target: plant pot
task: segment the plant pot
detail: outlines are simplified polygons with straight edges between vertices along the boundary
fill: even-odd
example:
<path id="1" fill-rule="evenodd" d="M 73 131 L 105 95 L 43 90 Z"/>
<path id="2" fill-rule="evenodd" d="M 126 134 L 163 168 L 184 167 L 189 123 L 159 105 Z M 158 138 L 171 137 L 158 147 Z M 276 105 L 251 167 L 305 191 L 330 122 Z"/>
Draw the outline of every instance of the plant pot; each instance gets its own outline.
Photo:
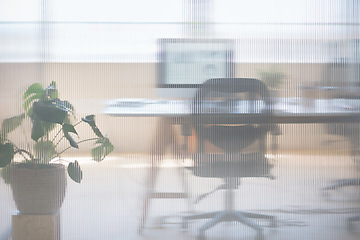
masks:
<path id="1" fill-rule="evenodd" d="M 272 104 L 276 104 L 278 100 L 279 96 L 279 90 L 275 89 L 269 89 L 269 91 L 268 89 L 271 101 Z"/>
<path id="2" fill-rule="evenodd" d="M 27 163 L 19 163 L 14 165 L 13 163 L 11 175 L 11 185 L 13 192 L 13 197 L 17 207 L 20 212 L 26 214 L 50 214 L 58 212 L 64 200 L 66 187 L 66 180 L 65 167 L 60 164 L 37 164 L 35 165 Z"/>

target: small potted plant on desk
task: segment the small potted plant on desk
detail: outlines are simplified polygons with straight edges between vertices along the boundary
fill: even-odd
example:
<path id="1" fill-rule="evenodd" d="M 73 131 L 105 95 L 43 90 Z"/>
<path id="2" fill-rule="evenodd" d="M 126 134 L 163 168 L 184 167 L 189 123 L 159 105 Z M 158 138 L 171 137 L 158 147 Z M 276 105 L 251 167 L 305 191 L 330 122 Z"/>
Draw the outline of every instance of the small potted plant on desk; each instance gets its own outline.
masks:
<path id="1" fill-rule="evenodd" d="M 266 85 L 267 86 L 270 93 L 270 97 L 272 98 L 273 103 L 275 99 L 273 98 L 277 98 L 278 96 L 278 91 L 279 91 L 284 79 L 286 76 L 285 74 L 279 71 L 274 67 L 272 67 L 272 68 L 266 71 L 261 71 L 260 74 L 260 78 Z"/>
<path id="2" fill-rule="evenodd" d="M 80 183 L 82 179 L 82 173 L 78 161 L 70 162 L 61 159 L 61 154 L 72 148 L 77 148 L 80 143 L 91 141 L 95 142 L 92 152 L 92 159 L 98 162 L 103 160 L 109 153 L 113 151 L 113 146 L 107 137 L 103 136 L 95 124 L 94 115 L 89 115 L 84 117 L 78 122 L 74 124 L 71 123 L 75 117 L 73 106 L 67 101 L 63 101 L 58 98 L 58 93 L 55 82 L 52 82 L 45 90 L 39 83 L 31 84 L 23 95 L 25 113 L 3 120 L 0 134 L 0 161 L 1 175 L 5 181 L 12 187 L 14 200 L 19 211 L 25 214 L 50 214 L 55 213 L 60 209 L 65 195 L 66 185 L 66 169 L 70 178 L 75 182 Z M 29 142 L 26 148 L 17 147 L 14 143 L 9 140 L 8 134 L 16 129 L 20 128 L 23 130 L 20 134 L 27 140 L 27 135 L 23 126 L 25 120 L 31 121 L 31 139 L 35 141 L 31 149 Z M 77 135 L 75 128 L 81 123 L 87 123 L 94 133 L 94 137 L 77 142 L 72 138 L 71 134 Z M 14 161 L 14 156 L 18 153 L 23 161 Z M 59 144 L 64 141 L 68 143 L 63 149 L 59 149 Z M 67 168 L 62 164 L 63 162 L 67 163 Z"/>

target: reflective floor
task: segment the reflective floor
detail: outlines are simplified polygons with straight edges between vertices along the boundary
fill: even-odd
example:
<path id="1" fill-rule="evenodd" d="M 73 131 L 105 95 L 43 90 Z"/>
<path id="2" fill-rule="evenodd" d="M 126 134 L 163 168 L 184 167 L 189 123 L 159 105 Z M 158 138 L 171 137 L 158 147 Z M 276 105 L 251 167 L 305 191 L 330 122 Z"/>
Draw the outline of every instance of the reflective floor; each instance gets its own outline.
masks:
<path id="1" fill-rule="evenodd" d="M 77 184 L 68 180 L 67 192 L 61 211 L 61 236 L 62 240 L 93 239 L 197 239 L 198 229 L 208 220 L 201 220 L 190 222 L 187 230 L 182 229 L 181 222 L 182 217 L 188 214 L 222 210 L 224 206 L 224 191 L 220 189 L 195 205 L 194 201 L 199 195 L 214 189 L 223 182 L 219 179 L 210 179 L 194 177 L 189 171 L 185 170 L 185 178 L 188 183 L 190 199 L 153 199 L 148 206 L 146 226 L 141 236 L 137 232 L 143 212 L 143 206 L 145 194 L 148 187 L 149 157 L 141 155 L 111 156 L 102 163 L 91 163 L 81 159 L 84 175 L 82 184 Z M 351 186 L 333 190 L 324 191 L 323 188 L 330 185 L 337 179 L 356 177 L 360 177 L 360 163 L 356 163 L 351 156 L 297 155 L 276 154 L 268 156 L 274 165 L 272 173 L 276 179 L 260 178 L 242 178 L 240 187 L 234 191 L 234 205 L 237 210 L 242 210 L 275 215 L 277 219 L 277 226 L 273 228 L 268 227 L 266 222 L 258 222 L 264 225 L 264 239 L 360 239 L 360 222 L 354 222 L 349 230 L 347 219 L 360 213 L 360 187 Z M 163 160 L 157 179 L 156 191 L 165 192 L 182 192 L 182 185 L 177 162 L 169 157 Z M 255 239 L 257 234 L 254 230 L 237 223 L 222 223 L 206 232 L 206 239 Z M 11 190 L 1 179 L 0 184 L 0 235 L 4 240 L 11 223 L 11 216 L 16 210 L 11 194 Z M 180 161 L 184 165 L 189 163 Z"/>

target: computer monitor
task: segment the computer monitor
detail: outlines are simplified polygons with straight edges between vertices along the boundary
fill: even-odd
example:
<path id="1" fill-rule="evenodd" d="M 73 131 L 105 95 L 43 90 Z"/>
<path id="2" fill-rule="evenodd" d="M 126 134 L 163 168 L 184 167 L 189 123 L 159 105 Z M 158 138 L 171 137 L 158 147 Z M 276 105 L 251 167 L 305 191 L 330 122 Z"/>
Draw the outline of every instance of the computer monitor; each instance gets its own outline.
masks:
<path id="1" fill-rule="evenodd" d="M 158 39 L 158 45 L 157 82 L 157 95 L 159 98 L 188 99 L 194 97 L 196 90 L 200 84 L 211 78 L 217 78 L 234 77 L 233 59 L 234 45 L 232 40 L 224 39 Z"/>

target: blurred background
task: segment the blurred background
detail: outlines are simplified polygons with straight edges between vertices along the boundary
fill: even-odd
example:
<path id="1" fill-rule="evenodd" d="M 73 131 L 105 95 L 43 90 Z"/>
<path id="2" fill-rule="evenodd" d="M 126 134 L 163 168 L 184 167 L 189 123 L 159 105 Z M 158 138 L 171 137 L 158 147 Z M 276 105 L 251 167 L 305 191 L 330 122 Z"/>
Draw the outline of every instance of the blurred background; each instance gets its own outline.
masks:
<path id="1" fill-rule="evenodd" d="M 278 96 L 287 97 L 295 97 L 320 98 L 341 95 L 337 92 L 321 91 L 323 87 L 343 87 L 346 95 L 358 96 L 359 74 L 359 14 L 357 1 L 253 1 L 249 3 L 234 1 L 144 1 L 134 1 L 127 3 L 120 1 L 75 1 L 10 1 L 2 0 L 1 5 L 1 43 L 0 47 L 1 107 L 1 118 L 11 116 L 20 110 L 19 97 L 30 83 L 37 82 L 47 85 L 52 81 L 56 81 L 62 98 L 74 103 L 77 111 L 101 113 L 104 105 L 108 100 L 119 98 L 159 98 L 156 89 L 158 79 L 156 66 L 158 46 L 157 41 L 164 38 L 192 38 L 229 39 L 234 40 L 234 76 L 256 78 L 264 80 L 273 74 L 279 78 L 270 86 L 278 91 Z M 155 124 L 150 119 L 121 119 L 107 118 L 105 128 L 117 145 L 117 151 L 128 152 L 148 152 Z M 315 146 L 292 137 L 283 142 L 283 148 L 310 148 Z M 115 126 L 125 126 L 115 131 L 110 131 Z M 141 135 L 142 143 L 136 142 Z"/>
<path id="2" fill-rule="evenodd" d="M 150 154 L 160 117 L 116 117 L 105 114 L 106 104 L 117 99 L 170 99 L 170 97 L 159 93 L 159 39 L 224 39 L 232 41 L 232 77 L 255 78 L 265 82 L 275 98 L 298 101 L 306 107 L 311 107 L 315 99 L 360 99 L 360 0 L 256 0 L 248 1 L 226 0 L 134 0 L 130 1 L 102 0 L 55 1 L 51 0 L 0 0 L 0 121 L 22 112 L 22 94 L 31 83 L 38 82 L 47 87 L 54 80 L 57 84 L 61 98 L 74 104 L 78 117 L 94 113 L 99 127 L 111 140 L 115 148 L 109 159 L 99 164 L 85 164 L 84 172 L 88 171 L 90 176 L 80 186 L 69 183 L 67 195 L 62 211 L 62 239 L 117 239 L 122 236 L 126 239 L 137 239 L 136 228 L 140 219 L 143 193 L 146 189 L 146 171 L 149 166 Z M 323 199 L 314 192 L 330 180 L 360 174 L 353 167 L 358 141 L 358 124 L 345 124 L 313 124 L 279 125 L 282 134 L 277 137 L 277 153 L 273 156 L 277 162 L 275 171 L 280 177 L 280 190 L 263 182 L 256 182 L 255 186 L 261 194 L 261 187 L 273 189 L 268 195 L 275 203 L 263 207 L 271 210 L 296 206 L 300 208 L 295 214 L 324 205 Z M 297 225 L 295 229 L 286 229 L 284 235 L 272 232 L 274 238 L 292 239 L 299 238 L 327 239 L 341 237 L 352 239 L 354 235 L 341 232 L 337 235 L 326 233 L 326 229 L 343 229 L 336 217 L 328 213 L 317 220 L 291 216 L 283 226 Z M 0 180 L 0 234 L 7 231 L 11 215 L 15 211 L 10 188 Z M 341 192 L 337 199 L 329 203 L 330 212 L 341 207 L 340 214 L 359 212 L 359 191 L 355 188 L 348 192 Z M 178 211 L 170 206 L 163 208 L 155 204 L 149 216 L 158 216 L 167 210 L 175 215 L 186 210 L 185 203 Z M 157 229 L 150 233 L 150 238 L 175 236 L 178 232 L 171 222 L 163 233 Z M 70 152 L 69 158 L 86 158 L 90 145 Z M 192 191 L 195 195 L 212 186 L 196 182 Z M 23 146 L 28 144 L 14 133 L 13 140 Z M 250 197 L 244 206 L 258 208 Z M 276 189 L 282 193 L 292 188 L 290 197 L 275 193 Z M 171 147 L 167 159 L 170 165 L 163 168 L 172 169 Z M 180 94 L 172 97 L 180 100 L 186 100 L 189 96 Z M 181 235 L 180 239 L 192 239 L 196 234 Z M 304 194 L 303 186 L 310 186 L 310 195 Z M 297 177 L 291 182 L 291 176 L 304 173 L 305 178 Z M 220 231 L 212 233 L 215 239 L 223 235 Z M 303 237 L 293 234 L 305 228 Z M 90 134 L 85 130 L 80 131 L 81 138 Z M 95 196 L 91 203 L 84 203 L 90 196 Z M 83 222 L 82 228 L 77 225 L 77 221 Z M 355 107 L 344 105 L 343 109 Z M 248 192 L 257 192 L 249 187 Z M 166 172 L 168 178 L 174 176 Z M 308 226 L 317 226 L 316 230 Z M 318 181 L 312 185 L 314 179 Z"/>

